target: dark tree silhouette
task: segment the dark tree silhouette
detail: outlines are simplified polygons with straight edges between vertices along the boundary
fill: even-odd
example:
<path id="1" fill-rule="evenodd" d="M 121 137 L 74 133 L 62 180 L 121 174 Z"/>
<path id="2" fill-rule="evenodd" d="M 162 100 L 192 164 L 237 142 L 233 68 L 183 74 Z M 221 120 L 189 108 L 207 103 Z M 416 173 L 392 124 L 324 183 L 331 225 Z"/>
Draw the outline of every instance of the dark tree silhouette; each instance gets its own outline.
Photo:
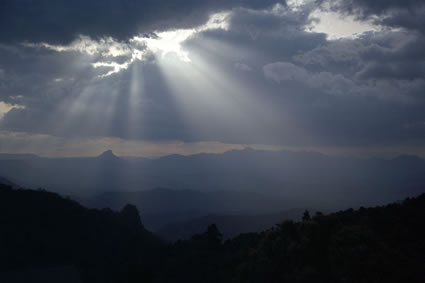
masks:
<path id="1" fill-rule="evenodd" d="M 399 203 L 373 208 L 350 209 L 328 215 L 318 213 L 312 218 L 307 210 L 301 222 L 285 221 L 261 233 L 244 234 L 223 242 L 221 234 L 215 224 L 209 225 L 204 233 L 194 236 L 190 240 L 169 244 L 163 242 L 144 228 L 135 205 L 127 205 L 119 213 L 108 209 L 98 210 L 85 208 L 73 201 L 45 191 L 17 190 L 0 184 L 0 282 L 8 283 L 5 278 L 32 270 L 52 270 L 77 270 L 83 282 L 220 282 L 228 283 L 287 282 L 423 282 L 425 275 L 425 194 Z"/>
<path id="2" fill-rule="evenodd" d="M 308 210 L 306 210 L 303 215 L 302 220 L 303 221 L 307 221 L 311 220 L 311 218 L 310 214 Z"/>

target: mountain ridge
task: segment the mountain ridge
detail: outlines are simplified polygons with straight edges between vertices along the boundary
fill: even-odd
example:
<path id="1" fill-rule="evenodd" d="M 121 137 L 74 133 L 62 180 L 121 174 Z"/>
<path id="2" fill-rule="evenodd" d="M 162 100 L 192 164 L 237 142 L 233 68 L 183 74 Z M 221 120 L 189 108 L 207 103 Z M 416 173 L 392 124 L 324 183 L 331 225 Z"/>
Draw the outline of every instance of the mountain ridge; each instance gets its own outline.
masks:
<path id="1" fill-rule="evenodd" d="M 132 159 L 155 160 L 171 157 L 186 157 L 209 156 L 220 156 L 228 154 L 251 153 L 261 153 L 280 154 L 284 153 L 289 154 L 304 154 L 319 157 L 330 157 L 344 159 L 346 158 L 360 161 L 363 160 L 378 160 L 382 161 L 397 160 L 415 160 L 425 162 L 425 158 L 418 155 L 410 154 L 404 154 L 402 153 L 389 158 L 377 157 L 358 157 L 347 155 L 340 155 L 328 154 L 317 151 L 305 150 L 277 150 L 255 149 L 251 147 L 247 147 L 240 149 L 233 149 L 220 153 L 215 153 L 203 152 L 185 155 L 183 154 L 169 154 L 153 158 L 141 156 L 125 155 L 117 155 L 110 149 L 104 151 L 96 156 L 60 157 L 62 156 L 54 157 L 45 157 L 32 153 L 0 153 L 0 160 L 10 157 L 12 159 L 17 158 L 21 159 L 30 158 L 55 159 L 70 159 L 93 158 L 97 158 L 105 156 L 109 156 L 121 159 Z"/>
<path id="2" fill-rule="evenodd" d="M 314 152 L 266 151 L 248 149 L 229 151 L 222 154 L 173 155 L 156 159 L 129 159 L 118 157 L 111 151 L 107 151 L 97 157 L 52 159 L 48 158 L 0 160 L 0 175 L 30 188 L 42 187 L 69 195 L 89 197 L 108 191 L 141 191 L 159 187 L 183 190 L 187 189 L 205 192 L 210 191 L 255 191 L 274 195 L 287 200 L 295 207 L 322 207 L 328 209 L 336 209 L 348 206 L 370 205 L 397 200 L 423 192 L 425 185 L 425 161 L 420 158 L 402 156 L 394 159 L 363 159 L 326 155 Z"/>

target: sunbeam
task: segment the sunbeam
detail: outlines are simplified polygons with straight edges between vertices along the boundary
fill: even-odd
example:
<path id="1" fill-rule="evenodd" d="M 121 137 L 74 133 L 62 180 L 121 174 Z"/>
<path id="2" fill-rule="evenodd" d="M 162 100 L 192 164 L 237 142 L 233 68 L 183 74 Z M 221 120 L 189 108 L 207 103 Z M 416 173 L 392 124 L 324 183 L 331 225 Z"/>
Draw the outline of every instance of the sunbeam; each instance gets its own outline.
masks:
<path id="1" fill-rule="evenodd" d="M 134 62 L 131 68 L 131 78 L 130 82 L 129 92 L 127 96 L 128 106 L 128 118 L 127 127 L 128 137 L 133 138 L 139 137 L 143 135 L 143 110 L 144 106 L 143 102 L 145 89 L 144 82 L 143 63 L 138 62 Z"/>
<path id="2" fill-rule="evenodd" d="M 189 63 L 181 62 L 176 58 L 170 57 L 158 58 L 158 64 L 163 75 L 173 92 L 173 96 L 176 104 L 185 117 L 185 123 L 190 126 L 205 138 L 210 138 L 219 132 L 223 133 L 231 140 L 238 136 L 271 135 L 264 132 L 265 128 L 260 125 L 271 118 L 273 114 L 263 101 L 254 98 L 258 95 L 255 90 L 249 89 L 245 86 L 243 82 L 229 80 L 225 70 L 221 69 L 212 62 L 207 62 L 194 53 L 191 53 L 192 61 Z M 263 117 L 254 117 L 250 114 L 254 110 L 262 109 L 264 114 Z"/>

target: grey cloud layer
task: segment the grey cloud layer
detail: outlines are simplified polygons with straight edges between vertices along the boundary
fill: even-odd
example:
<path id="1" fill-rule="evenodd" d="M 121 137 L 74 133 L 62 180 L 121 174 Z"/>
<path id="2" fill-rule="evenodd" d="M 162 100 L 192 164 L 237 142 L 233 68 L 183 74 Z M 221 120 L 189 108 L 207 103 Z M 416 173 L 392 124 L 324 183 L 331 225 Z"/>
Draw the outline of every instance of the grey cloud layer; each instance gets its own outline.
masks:
<path id="1" fill-rule="evenodd" d="M 318 2 L 330 3 L 331 9 L 347 13 L 348 14 L 355 15 L 362 19 L 373 19 L 378 24 L 391 27 L 399 28 L 399 27 L 418 31 L 424 34 L 425 23 L 425 19 L 424 15 L 425 11 L 425 2 L 421 0 L 321 0 Z"/>
<path id="2" fill-rule="evenodd" d="M 282 7 L 273 10 L 237 8 L 230 14 L 228 30 L 217 29 L 200 32 L 183 43 L 193 60 L 186 69 L 179 69 L 179 61 L 162 68 L 157 61 L 147 62 L 135 61 L 129 68 L 105 78 L 98 78 L 109 69 L 93 68 L 91 64 L 100 58 L 98 54 L 82 54 L 75 51 L 57 52 L 43 48 L 2 45 L 0 51 L 0 100 L 25 105 L 26 109 L 13 109 L 0 122 L 0 129 L 4 130 L 54 134 L 60 136 L 113 136 L 131 139 L 196 141 L 209 140 L 233 143 L 255 143 L 316 146 L 321 145 L 360 145 L 425 142 L 425 72 L 424 35 L 414 30 L 371 32 L 354 39 L 327 40 L 325 34 L 305 32 L 304 27 L 312 22 L 308 15 L 314 7 L 308 5 L 296 11 Z M 182 21 L 179 26 L 194 25 L 205 20 L 206 12 L 241 4 L 237 1 L 230 4 L 202 1 L 199 17 Z M 107 34 L 120 38 L 133 34 L 134 30 L 121 26 L 126 32 L 111 34 L 107 25 L 90 34 L 81 25 L 58 41 L 70 40 L 76 32 L 99 36 Z M 139 100 L 132 100 L 132 79 L 136 73 L 144 90 Z M 184 82 L 177 86 L 170 85 L 167 71 L 178 82 Z M 40 40 L 44 36 L 35 32 L 32 41 Z M 249 5 L 258 8 L 264 5 L 251 1 Z M 394 2 L 390 8 L 405 7 Z M 361 9 L 363 2 L 351 2 Z"/>
<path id="3" fill-rule="evenodd" d="M 204 23 L 210 13 L 241 6 L 256 8 L 264 8 L 276 2 L 276 0 L 188 0 L 177 1 L 169 0 L 164 1 L 146 0 L 112 0 L 108 1 L 100 0 L 76 0 L 72 1 L 64 0 L 40 0 L 36 1 L 28 0 L 2 0 L 0 4 L 0 42 L 20 42 L 25 41 L 34 42 L 67 43 L 71 41 L 78 35 L 87 35 L 95 38 L 109 36 L 121 40 L 125 40 L 139 33 L 149 33 L 156 29 L 162 29 L 191 27 Z"/>

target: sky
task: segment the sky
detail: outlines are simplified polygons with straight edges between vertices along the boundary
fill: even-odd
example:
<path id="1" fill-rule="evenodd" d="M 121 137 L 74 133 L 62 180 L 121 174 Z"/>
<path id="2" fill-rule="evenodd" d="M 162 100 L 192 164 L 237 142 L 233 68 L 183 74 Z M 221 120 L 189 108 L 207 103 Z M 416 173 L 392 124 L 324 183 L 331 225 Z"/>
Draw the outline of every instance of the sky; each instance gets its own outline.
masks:
<path id="1" fill-rule="evenodd" d="M 425 2 L 421 0 L 293 0 L 289 1 L 259 0 L 163 0 L 57 1 L 3 0 L 0 4 L 0 153 L 33 153 L 45 156 L 93 156 L 111 148 L 117 155 L 153 157 L 176 153 L 191 154 L 202 152 L 220 153 L 228 150 L 248 147 L 271 150 L 310 150 L 333 154 L 368 156 L 393 156 L 401 154 L 425 155 Z"/>

